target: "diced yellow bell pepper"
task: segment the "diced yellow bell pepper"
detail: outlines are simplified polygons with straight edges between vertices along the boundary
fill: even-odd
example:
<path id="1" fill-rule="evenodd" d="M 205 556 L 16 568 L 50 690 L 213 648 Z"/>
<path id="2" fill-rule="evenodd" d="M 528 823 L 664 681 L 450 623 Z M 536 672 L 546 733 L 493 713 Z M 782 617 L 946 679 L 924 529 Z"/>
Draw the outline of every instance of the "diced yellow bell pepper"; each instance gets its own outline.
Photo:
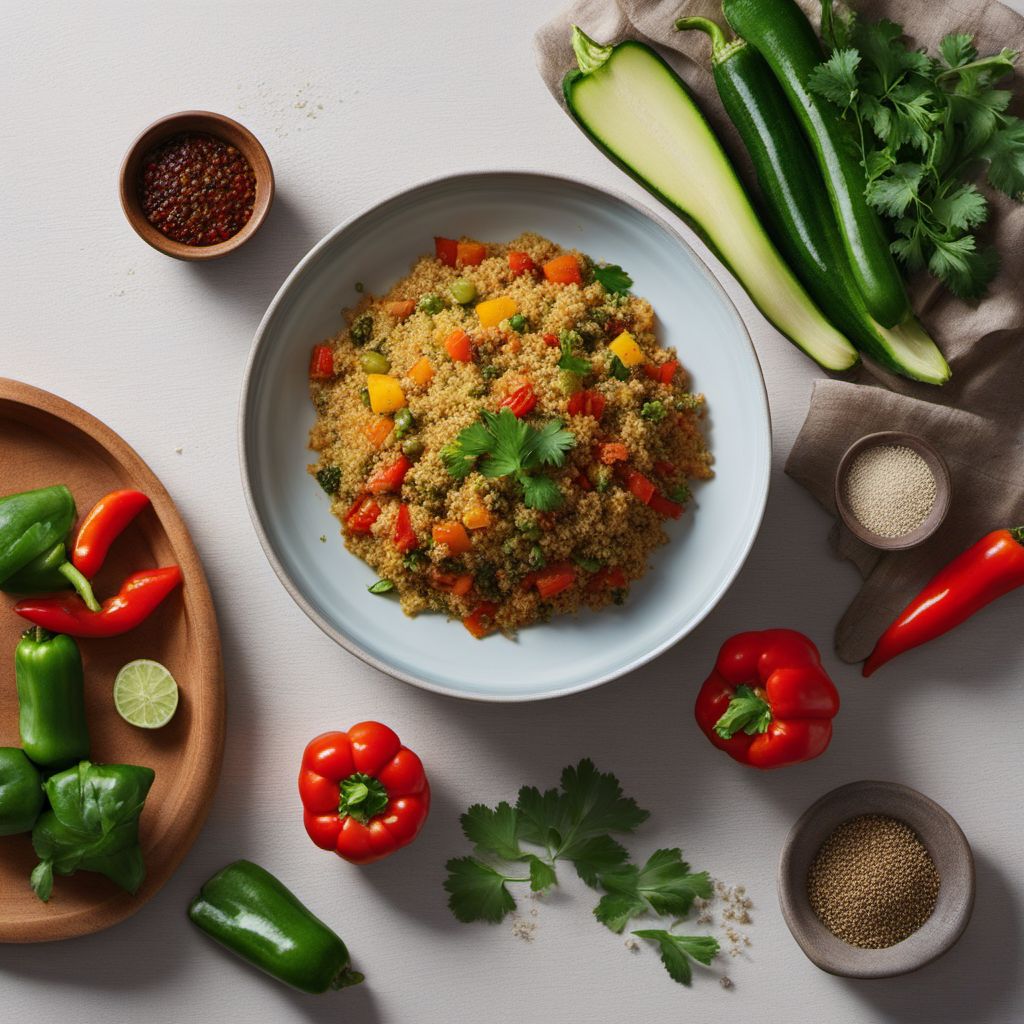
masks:
<path id="1" fill-rule="evenodd" d="M 472 506 L 468 509 L 463 518 L 464 525 L 469 529 L 478 529 L 485 528 L 491 525 L 491 517 L 487 508 L 481 504 Z"/>
<path id="2" fill-rule="evenodd" d="M 374 413 L 381 414 L 391 413 L 404 406 L 406 402 L 404 393 L 398 380 L 385 374 L 367 374 L 367 383 L 371 409 Z"/>
<path id="3" fill-rule="evenodd" d="M 644 358 L 641 348 L 629 332 L 623 331 L 610 343 L 609 348 L 620 360 L 625 366 L 630 367 L 640 364 Z"/>
<path id="4" fill-rule="evenodd" d="M 514 315 L 518 310 L 517 302 L 509 297 L 499 297 L 494 299 L 483 301 L 475 307 L 481 326 L 485 328 L 497 326 L 503 320 Z"/>

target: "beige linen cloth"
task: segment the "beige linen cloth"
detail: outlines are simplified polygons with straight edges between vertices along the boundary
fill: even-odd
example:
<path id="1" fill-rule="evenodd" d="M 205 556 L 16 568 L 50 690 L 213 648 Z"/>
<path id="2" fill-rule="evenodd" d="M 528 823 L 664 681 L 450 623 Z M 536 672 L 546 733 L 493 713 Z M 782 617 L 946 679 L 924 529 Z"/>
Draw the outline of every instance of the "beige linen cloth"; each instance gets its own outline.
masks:
<path id="1" fill-rule="evenodd" d="M 865 581 L 837 628 L 835 640 L 839 656 L 850 663 L 864 659 L 885 627 L 941 565 L 992 528 L 1024 525 L 1024 207 L 991 192 L 992 211 L 986 234 L 1002 255 L 1002 269 L 984 301 L 973 307 L 955 299 L 928 277 L 911 282 L 912 305 L 951 363 L 954 378 L 942 389 L 909 382 L 868 363 L 857 372 L 856 383 L 825 378 L 815 382 L 807 417 L 785 469 L 834 516 L 833 483 L 835 468 L 846 447 L 868 432 L 893 429 L 909 430 L 928 438 L 945 456 L 952 474 L 952 504 L 945 522 L 929 540 L 911 551 L 883 554 L 861 543 L 837 520 L 830 536 L 837 553 L 855 563 Z M 535 40 L 538 67 L 552 94 L 562 103 L 560 83 L 565 72 L 574 66 L 569 27 L 575 23 L 602 44 L 633 36 L 655 45 L 685 79 L 749 184 L 751 167 L 719 101 L 709 69 L 708 40 L 700 33 L 676 33 L 673 21 L 683 15 L 702 15 L 722 20 L 719 0 L 579 0 L 540 29 Z M 934 51 L 939 40 L 949 32 L 971 32 L 982 54 L 1008 47 L 1024 50 L 1024 19 L 994 0 L 856 0 L 851 6 L 869 20 L 888 18 L 902 24 L 915 43 Z M 816 25 L 821 10 L 817 0 L 798 0 Z"/>

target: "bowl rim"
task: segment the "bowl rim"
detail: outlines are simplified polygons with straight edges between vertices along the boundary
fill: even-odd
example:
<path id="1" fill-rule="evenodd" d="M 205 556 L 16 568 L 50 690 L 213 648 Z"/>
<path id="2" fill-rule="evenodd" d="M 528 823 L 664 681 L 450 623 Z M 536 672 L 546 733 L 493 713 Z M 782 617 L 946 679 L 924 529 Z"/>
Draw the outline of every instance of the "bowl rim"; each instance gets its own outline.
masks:
<path id="1" fill-rule="evenodd" d="M 744 320 L 732 300 L 703 259 L 677 229 L 657 213 L 627 195 L 581 178 L 540 171 L 515 169 L 468 172 L 435 176 L 388 195 L 340 223 L 323 237 L 299 261 L 281 284 L 257 327 L 242 379 L 238 412 L 239 465 L 243 491 L 250 518 L 262 548 L 277 577 L 296 604 L 329 637 L 354 656 L 387 675 L 436 694 L 487 703 L 521 703 L 565 697 L 594 688 L 635 671 L 669 649 L 692 632 L 718 604 L 744 566 L 761 527 L 768 500 L 772 454 L 772 425 L 766 385 L 761 364 Z M 758 391 L 768 434 L 767 456 L 758 470 L 759 508 L 736 561 L 686 628 L 676 632 L 644 654 L 623 665 L 572 686 L 545 693 L 514 694 L 466 692 L 400 669 L 377 658 L 344 632 L 336 629 L 313 607 L 286 571 L 260 518 L 255 499 L 248 441 L 250 408 L 259 356 L 269 327 L 296 282 L 344 232 L 366 218 L 374 217 L 390 205 L 400 205 L 414 194 L 454 182 L 462 183 L 467 189 L 482 184 L 497 186 L 509 180 L 559 186 L 590 193 L 621 203 L 657 225 L 691 254 L 697 269 L 733 317 L 752 356 L 757 373 Z"/>
<path id="2" fill-rule="evenodd" d="M 935 533 L 944 521 L 951 503 L 952 485 L 948 464 L 937 448 L 922 436 L 905 430 L 889 430 L 869 433 L 859 438 L 850 445 L 839 460 L 834 477 L 834 500 L 837 511 L 844 525 L 861 541 L 879 551 L 901 551 L 917 546 Z M 883 537 L 873 532 L 858 521 L 849 505 L 845 493 L 845 483 L 855 458 L 870 447 L 896 445 L 911 448 L 924 459 L 936 481 L 936 493 L 934 505 L 920 525 L 908 533 L 894 538 Z"/>
<path id="3" fill-rule="evenodd" d="M 192 109 L 164 115 L 148 125 L 133 139 L 122 160 L 118 174 L 118 190 L 121 207 L 127 221 L 140 238 L 162 254 L 185 261 L 198 262 L 220 258 L 236 250 L 252 237 L 263 223 L 272 205 L 275 192 L 275 179 L 272 165 L 264 147 L 253 132 L 229 116 L 212 111 Z M 138 170 L 136 163 L 145 151 L 176 133 L 190 131 L 203 131 L 223 139 L 225 130 L 233 137 L 225 140 L 239 148 L 250 165 L 257 182 L 257 195 L 251 218 L 242 228 L 228 239 L 210 246 L 190 246 L 170 239 L 149 223 L 141 209 L 133 180 Z M 184 128 L 184 122 L 203 122 L 204 128 Z"/>
<path id="4" fill-rule="evenodd" d="M 834 975 L 858 979 L 894 977 L 916 971 L 942 956 L 960 939 L 970 919 L 975 899 L 975 864 L 970 844 L 956 820 L 941 805 L 917 790 L 901 783 L 868 779 L 845 784 L 822 795 L 805 810 L 790 829 L 782 846 L 777 871 L 778 902 L 788 929 L 804 954 L 817 968 Z M 952 862 L 954 871 L 941 874 L 939 898 L 932 916 L 915 932 L 897 944 L 879 949 L 865 949 L 850 945 L 835 937 L 811 910 L 806 896 L 804 871 L 822 843 L 839 824 L 861 814 L 881 814 L 904 820 L 909 806 L 916 821 L 907 821 L 936 861 Z M 937 853 L 940 836 L 947 845 L 948 854 Z M 862 809 L 849 810 L 851 800 Z"/>

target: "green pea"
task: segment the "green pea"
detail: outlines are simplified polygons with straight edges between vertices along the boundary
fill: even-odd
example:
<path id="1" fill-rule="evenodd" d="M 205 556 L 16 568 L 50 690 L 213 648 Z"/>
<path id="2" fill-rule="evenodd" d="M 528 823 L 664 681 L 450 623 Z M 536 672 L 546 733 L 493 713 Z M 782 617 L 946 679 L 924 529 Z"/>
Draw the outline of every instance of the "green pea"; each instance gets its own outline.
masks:
<path id="1" fill-rule="evenodd" d="M 362 388 L 359 393 L 360 399 L 366 407 L 370 407 L 370 397 L 368 388 Z"/>
<path id="2" fill-rule="evenodd" d="M 464 305 L 473 301 L 477 296 L 477 290 L 472 282 L 464 278 L 458 278 L 450 285 L 450 292 L 454 300 L 459 304 Z"/>
<path id="3" fill-rule="evenodd" d="M 444 303 L 440 296 L 433 294 L 428 294 L 421 297 L 417 305 L 418 309 L 433 315 L 440 312 L 444 307 Z"/>
<path id="4" fill-rule="evenodd" d="M 415 422 L 413 415 L 407 407 L 402 407 L 394 414 L 394 421 L 396 432 L 396 437 L 400 438 L 413 429 Z"/>
<path id="5" fill-rule="evenodd" d="M 508 322 L 509 328 L 517 333 L 522 333 L 526 330 L 527 322 L 525 316 L 519 313 L 517 313 L 508 318 Z"/>
<path id="6" fill-rule="evenodd" d="M 402 445 L 402 453 L 411 460 L 415 460 L 422 456 L 425 449 L 424 443 L 417 438 L 407 438 Z"/>
<path id="7" fill-rule="evenodd" d="M 376 351 L 368 350 L 360 354 L 360 363 L 363 370 L 368 374 L 384 374 L 388 373 L 391 367 L 388 359 L 382 354 Z"/>

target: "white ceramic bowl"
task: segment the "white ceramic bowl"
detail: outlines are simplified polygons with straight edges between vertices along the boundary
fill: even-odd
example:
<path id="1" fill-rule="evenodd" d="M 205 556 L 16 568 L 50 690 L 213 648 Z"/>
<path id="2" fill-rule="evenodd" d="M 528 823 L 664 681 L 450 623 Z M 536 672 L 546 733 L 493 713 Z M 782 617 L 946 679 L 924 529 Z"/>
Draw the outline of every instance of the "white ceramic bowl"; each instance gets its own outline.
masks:
<path id="1" fill-rule="evenodd" d="M 498 701 L 532 700 L 581 691 L 634 670 L 684 637 L 710 612 L 740 570 L 759 528 L 768 492 L 771 446 L 768 404 L 759 365 L 743 323 L 724 291 L 685 241 L 665 222 L 628 199 L 569 179 L 527 173 L 480 173 L 435 180 L 393 197 L 333 231 L 310 251 L 284 282 L 257 330 L 243 385 L 240 414 L 241 463 L 248 504 L 259 538 L 274 569 L 296 602 L 331 638 L 372 665 L 413 684 L 455 696 Z M 695 501 L 680 521 L 667 523 L 672 542 L 655 553 L 652 567 L 623 606 L 566 617 L 522 631 L 514 641 L 496 635 L 478 642 L 460 624 L 436 615 L 405 618 L 396 601 L 366 593 L 374 571 L 346 551 L 324 494 L 307 472 L 307 434 L 314 418 L 306 384 L 311 346 L 341 329 L 340 309 L 355 302 L 357 280 L 378 294 L 404 275 L 417 257 L 431 250 L 433 235 L 505 242 L 528 229 L 624 268 L 633 276 L 635 292 L 653 302 L 661 340 L 674 348 L 708 403 L 707 435 L 715 458 L 715 479 L 695 487 Z"/>

